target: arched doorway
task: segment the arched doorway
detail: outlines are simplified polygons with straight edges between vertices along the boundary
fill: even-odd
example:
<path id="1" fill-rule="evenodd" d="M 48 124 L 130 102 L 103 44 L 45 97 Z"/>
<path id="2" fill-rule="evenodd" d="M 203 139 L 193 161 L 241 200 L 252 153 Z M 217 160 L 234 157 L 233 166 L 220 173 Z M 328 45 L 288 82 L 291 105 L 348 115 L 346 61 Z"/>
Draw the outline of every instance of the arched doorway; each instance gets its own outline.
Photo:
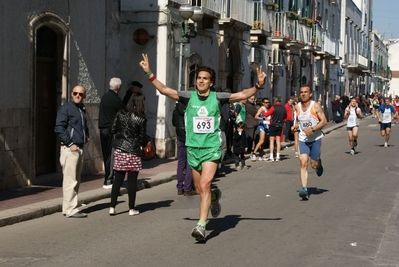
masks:
<path id="1" fill-rule="evenodd" d="M 32 109 L 34 113 L 33 119 L 34 147 L 34 156 L 35 176 L 39 176 L 57 172 L 57 166 L 59 147 L 54 129 L 58 107 L 66 100 L 66 92 L 68 76 L 68 29 L 66 25 L 56 14 L 44 13 L 36 17 L 31 23 L 31 28 L 32 82 L 31 86 L 32 98 Z"/>
<path id="2" fill-rule="evenodd" d="M 229 74 L 227 75 L 226 80 L 226 88 L 230 88 L 232 92 L 236 92 L 241 91 L 240 85 L 242 76 L 242 74 L 240 70 L 241 62 L 241 56 L 239 46 L 236 40 L 232 41 L 228 49 L 228 52 L 226 58 L 225 72 Z"/>
<path id="3" fill-rule="evenodd" d="M 44 26 L 37 30 L 36 48 L 36 95 L 35 100 L 36 104 L 35 129 L 35 141 L 36 145 L 35 156 L 35 161 L 36 175 L 41 175 L 54 172 L 56 171 L 56 137 L 54 133 L 54 128 L 57 109 L 57 35 L 51 28 Z"/>

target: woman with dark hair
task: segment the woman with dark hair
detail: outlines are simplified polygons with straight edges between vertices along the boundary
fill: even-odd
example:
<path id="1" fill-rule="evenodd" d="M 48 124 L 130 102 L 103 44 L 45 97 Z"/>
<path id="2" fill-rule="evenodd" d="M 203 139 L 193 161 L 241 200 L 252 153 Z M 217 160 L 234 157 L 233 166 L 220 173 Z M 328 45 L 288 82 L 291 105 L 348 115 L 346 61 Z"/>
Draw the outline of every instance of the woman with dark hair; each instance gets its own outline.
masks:
<path id="1" fill-rule="evenodd" d="M 142 153 L 142 149 L 146 144 L 146 121 L 144 103 L 144 95 L 141 93 L 133 93 L 126 106 L 126 107 L 118 112 L 112 126 L 111 133 L 116 135 L 113 142 L 114 154 L 114 164 L 113 168 L 115 172 L 115 177 L 111 193 L 111 206 L 109 212 L 111 216 L 116 214 L 115 208 L 122 183 L 127 172 L 128 185 L 129 211 L 130 216 L 139 214 L 139 211 L 135 210 L 135 203 L 137 187 L 137 180 L 139 172 L 142 168 L 141 157 Z"/>

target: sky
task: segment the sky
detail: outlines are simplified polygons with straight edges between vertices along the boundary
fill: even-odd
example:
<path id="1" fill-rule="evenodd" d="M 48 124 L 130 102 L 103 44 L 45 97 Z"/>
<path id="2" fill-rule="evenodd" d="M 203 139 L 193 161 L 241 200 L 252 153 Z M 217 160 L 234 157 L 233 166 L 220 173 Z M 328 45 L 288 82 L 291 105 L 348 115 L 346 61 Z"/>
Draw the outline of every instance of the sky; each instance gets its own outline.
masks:
<path id="1" fill-rule="evenodd" d="M 373 30 L 377 30 L 381 34 L 383 35 L 383 39 L 388 39 L 399 38 L 399 18 L 398 14 L 399 8 L 399 0 L 373 0 Z"/>

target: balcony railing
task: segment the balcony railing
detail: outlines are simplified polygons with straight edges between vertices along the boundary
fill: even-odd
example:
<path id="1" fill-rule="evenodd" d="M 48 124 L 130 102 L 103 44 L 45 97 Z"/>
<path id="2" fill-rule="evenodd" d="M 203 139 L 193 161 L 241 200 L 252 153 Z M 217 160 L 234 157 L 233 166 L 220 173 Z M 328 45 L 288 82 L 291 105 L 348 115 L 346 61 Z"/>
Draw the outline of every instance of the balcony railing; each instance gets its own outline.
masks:
<path id="1" fill-rule="evenodd" d="M 296 40 L 304 44 L 309 44 L 311 43 L 312 35 L 312 27 L 299 23 L 297 25 L 298 29 L 298 33 L 296 37 Z"/>
<path id="2" fill-rule="evenodd" d="M 184 0 L 186 1 L 182 0 L 181 1 L 185 2 L 194 6 L 200 6 L 213 12 L 220 14 L 222 14 L 223 6 L 223 5 L 222 1 L 216 0 Z"/>
<path id="3" fill-rule="evenodd" d="M 222 1 L 218 0 L 168 0 L 175 3 L 177 3 L 180 5 L 185 4 L 189 4 L 189 5 L 202 7 L 202 9 L 204 13 L 208 13 L 212 15 L 216 15 L 218 18 L 222 14 L 223 6 L 223 5 Z"/>
<path id="4" fill-rule="evenodd" d="M 357 67 L 367 68 L 368 66 L 368 59 L 365 57 L 355 52 L 353 52 L 348 55 L 348 67 L 356 68 Z"/>
<path id="5" fill-rule="evenodd" d="M 303 24 L 296 20 L 288 18 L 286 12 L 276 12 L 275 15 L 276 19 L 273 19 L 274 22 L 273 27 L 273 37 L 282 37 L 290 40 L 299 42 L 305 44 L 310 44 L 312 41 L 312 26 Z"/>
<path id="6" fill-rule="evenodd" d="M 222 10 L 221 18 L 224 19 L 233 19 L 235 20 L 251 26 L 253 25 L 253 1 L 251 0 L 239 0 L 241 1 L 233 0 L 223 0 L 222 3 L 223 3 Z"/>
<path id="7" fill-rule="evenodd" d="M 273 36 L 276 37 L 282 37 L 287 39 L 294 40 L 296 37 L 296 23 L 297 21 L 289 19 L 287 19 L 286 14 L 287 13 L 281 12 L 276 12 L 276 18 L 273 32 Z"/>
<path id="8" fill-rule="evenodd" d="M 273 23 L 271 23 L 275 21 L 275 12 L 267 9 L 266 3 L 263 2 L 265 1 L 254 1 L 254 21 L 252 29 L 255 30 L 263 30 L 267 32 L 272 32 L 273 30 Z"/>
<path id="9" fill-rule="evenodd" d="M 320 25 L 316 24 L 313 27 L 314 30 L 312 38 L 312 43 L 314 43 L 314 45 L 320 49 L 322 49 L 323 43 L 323 35 L 325 31 Z"/>
<path id="10" fill-rule="evenodd" d="M 204 12 L 208 10 L 215 13 L 220 14 L 221 19 L 233 19 L 241 22 L 250 26 L 254 25 L 253 24 L 253 16 L 254 10 L 253 12 L 254 4 L 253 0 L 171 0 L 174 2 L 181 4 L 190 4 L 194 6 L 198 6 L 202 7 Z"/>
<path id="11" fill-rule="evenodd" d="M 338 40 L 332 38 L 328 32 L 326 31 L 324 31 L 323 36 L 323 40 L 322 51 L 324 51 L 330 54 L 335 56 L 338 55 Z"/>

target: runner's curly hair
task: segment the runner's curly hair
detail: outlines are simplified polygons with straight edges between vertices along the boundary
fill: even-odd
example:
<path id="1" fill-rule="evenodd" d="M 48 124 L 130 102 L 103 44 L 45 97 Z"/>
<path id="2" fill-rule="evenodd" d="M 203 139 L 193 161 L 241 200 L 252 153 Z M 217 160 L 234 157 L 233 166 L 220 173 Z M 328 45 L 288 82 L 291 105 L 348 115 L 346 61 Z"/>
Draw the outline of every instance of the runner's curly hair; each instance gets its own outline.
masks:
<path id="1" fill-rule="evenodd" d="M 198 76 L 199 72 L 204 71 L 209 73 L 210 75 L 210 80 L 214 85 L 215 83 L 216 78 L 216 74 L 214 70 L 215 69 L 209 68 L 211 67 L 202 66 L 200 67 L 196 70 L 196 76 Z"/>

